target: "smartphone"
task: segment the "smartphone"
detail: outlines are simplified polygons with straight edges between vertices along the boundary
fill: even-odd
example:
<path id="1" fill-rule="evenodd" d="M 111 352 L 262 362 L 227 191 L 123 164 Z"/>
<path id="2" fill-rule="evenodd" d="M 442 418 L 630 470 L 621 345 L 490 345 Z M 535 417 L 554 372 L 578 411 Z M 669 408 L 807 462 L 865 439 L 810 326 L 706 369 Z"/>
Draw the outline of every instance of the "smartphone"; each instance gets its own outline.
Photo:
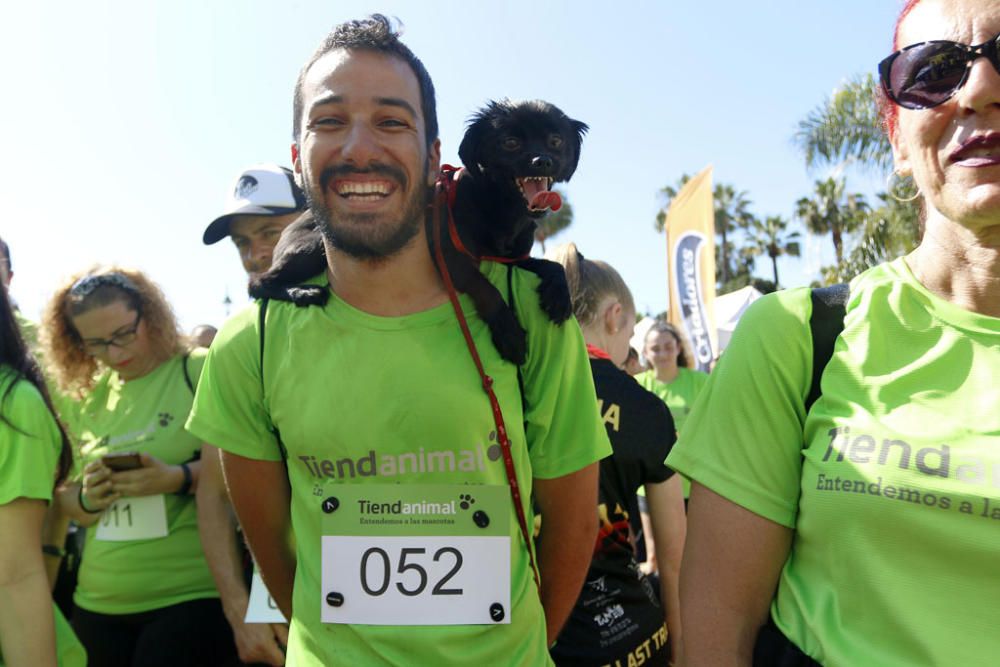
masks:
<path id="1" fill-rule="evenodd" d="M 102 463 L 113 471 L 118 472 L 137 469 L 142 467 L 141 458 L 139 452 L 123 452 L 107 455 L 101 458 Z"/>

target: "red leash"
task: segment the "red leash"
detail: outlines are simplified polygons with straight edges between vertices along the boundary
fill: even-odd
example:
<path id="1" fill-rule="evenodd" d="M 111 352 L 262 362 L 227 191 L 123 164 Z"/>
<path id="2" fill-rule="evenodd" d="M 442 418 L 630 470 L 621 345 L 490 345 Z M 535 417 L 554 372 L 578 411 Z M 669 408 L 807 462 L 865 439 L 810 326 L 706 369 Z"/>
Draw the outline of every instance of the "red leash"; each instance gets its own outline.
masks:
<path id="1" fill-rule="evenodd" d="M 448 228 L 450 238 L 454 246 L 461 252 L 476 261 L 486 260 L 506 264 L 514 263 L 528 259 L 530 253 L 517 258 L 486 256 L 477 256 L 470 252 L 462 241 L 458 233 L 453 214 L 453 210 L 457 194 L 457 183 L 464 169 L 445 164 L 441 168 L 441 172 L 436 183 L 444 189 L 447 199 Z"/>
<path id="2" fill-rule="evenodd" d="M 509 440 L 499 402 L 493 390 L 493 379 L 486 373 L 471 334 L 443 255 L 441 240 L 440 219 L 439 215 L 441 206 L 446 207 L 450 226 L 453 230 L 451 207 L 454 186 L 448 187 L 447 182 L 451 180 L 450 172 L 441 174 L 437 181 L 433 213 L 434 218 L 433 225 L 434 256 L 451 303 L 455 312 L 468 348 L 482 381 L 482 385 L 489 398 L 497 431 L 497 438 L 500 445 L 512 498 L 523 538 L 526 544 L 535 584 L 540 590 L 540 578 L 533 554 L 531 535 L 528 528 Z"/>

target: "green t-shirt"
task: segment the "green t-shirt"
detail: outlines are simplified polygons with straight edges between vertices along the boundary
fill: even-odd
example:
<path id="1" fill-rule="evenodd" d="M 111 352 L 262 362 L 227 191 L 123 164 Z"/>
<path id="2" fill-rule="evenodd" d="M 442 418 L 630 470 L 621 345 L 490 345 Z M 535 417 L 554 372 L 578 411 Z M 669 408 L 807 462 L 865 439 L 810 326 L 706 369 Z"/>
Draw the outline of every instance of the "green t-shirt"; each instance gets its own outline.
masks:
<path id="1" fill-rule="evenodd" d="M 761 298 L 744 315 L 730 345 L 701 396 L 668 464 L 719 494 L 761 516 L 796 531 L 771 612 L 780 630 L 806 653 L 826 666 L 995 665 L 1000 651 L 1000 575 L 1000 383 L 1000 320 L 964 310 L 935 296 L 917 282 L 903 259 L 864 272 L 853 282 L 843 329 L 822 379 L 822 394 L 806 417 L 804 405 L 812 374 L 812 343 L 807 322 L 812 311 L 808 288 L 790 290 Z"/>
<path id="2" fill-rule="evenodd" d="M 708 373 L 681 367 L 678 370 L 678 375 L 673 382 L 667 383 L 662 382 L 657 379 L 655 369 L 644 372 L 636 376 L 636 380 L 646 389 L 657 395 L 668 406 L 679 434 L 701 390 L 708 381 Z M 688 498 L 690 493 L 690 481 L 682 475 L 682 489 L 684 498 Z"/>
<path id="3" fill-rule="evenodd" d="M 27 381 L 18 380 L 5 401 L 0 402 L 0 410 L 9 423 L 0 422 L 0 506 L 19 498 L 26 498 L 51 501 L 61 447 L 61 439 L 58 428 L 37 389 Z M 87 655 L 58 609 L 53 604 L 58 660 L 60 667 L 85 667 Z M 9 369 L 0 366 L 0 397 L 7 391 L 13 378 Z M 0 667 L 4 663 L 0 646 Z"/>
<path id="4" fill-rule="evenodd" d="M 88 530 L 74 601 L 78 606 L 96 613 L 123 614 L 157 609 L 193 599 L 219 597 L 204 557 L 198 531 L 196 505 L 194 495 L 163 494 L 168 535 L 164 537 L 123 541 L 97 540 L 98 526 Z M 79 448 L 78 467 L 82 469 L 89 462 L 110 453 L 135 451 L 147 453 L 170 465 L 189 461 L 200 453 L 201 442 L 183 428 L 193 401 L 193 395 L 185 380 L 182 355 L 177 355 L 141 378 L 122 383 L 115 371 L 103 374 L 90 392 L 65 421 L 69 424 Z M 196 383 L 208 352 L 196 348 L 187 359 L 188 374 L 192 383 Z"/>
<path id="5" fill-rule="evenodd" d="M 636 379 L 641 386 L 657 395 L 669 408 L 678 432 L 680 432 L 698 395 L 707 382 L 709 377 L 706 373 L 682 367 L 678 369 L 678 375 L 673 382 L 667 383 L 662 382 L 657 379 L 655 370 L 646 371 L 637 375 Z"/>
<path id="6" fill-rule="evenodd" d="M 244 457 L 275 461 L 282 459 L 270 425 L 277 426 L 287 452 L 292 494 L 291 516 L 298 559 L 287 662 L 296 665 L 549 665 L 543 613 L 509 493 L 491 408 L 450 304 L 402 317 L 378 317 L 359 311 L 333 295 L 326 306 L 303 308 L 271 301 L 267 311 L 263 397 L 261 387 L 257 304 L 230 320 L 214 341 L 188 427 L 206 441 Z M 321 565 L 322 501 L 345 485 L 398 484 L 485 484 L 500 487 L 510 533 L 510 624 L 495 625 L 372 625 L 322 624 Z M 522 369 L 527 413 L 523 415 L 516 368 L 498 356 L 487 329 L 464 294 L 460 299 L 477 347 L 502 407 L 529 527 L 533 519 L 529 499 L 532 478 L 556 478 L 578 470 L 610 454 L 610 447 L 594 403 L 594 388 L 582 334 L 575 320 L 555 327 L 538 307 L 537 276 L 514 268 L 513 287 L 518 317 L 529 336 L 528 358 Z M 484 262 L 484 274 L 506 295 L 506 267 Z"/>

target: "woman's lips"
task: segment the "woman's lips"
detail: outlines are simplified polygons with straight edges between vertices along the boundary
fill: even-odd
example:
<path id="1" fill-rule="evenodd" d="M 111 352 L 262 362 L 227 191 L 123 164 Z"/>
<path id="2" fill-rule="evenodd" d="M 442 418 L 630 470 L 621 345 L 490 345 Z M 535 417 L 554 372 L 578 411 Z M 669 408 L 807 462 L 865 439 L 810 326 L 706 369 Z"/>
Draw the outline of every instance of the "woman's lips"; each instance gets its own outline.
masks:
<path id="1" fill-rule="evenodd" d="M 963 141 L 959 148 L 952 152 L 949 158 L 952 163 L 966 167 L 984 167 L 1000 165 L 1000 133 L 992 132 L 971 137 Z"/>

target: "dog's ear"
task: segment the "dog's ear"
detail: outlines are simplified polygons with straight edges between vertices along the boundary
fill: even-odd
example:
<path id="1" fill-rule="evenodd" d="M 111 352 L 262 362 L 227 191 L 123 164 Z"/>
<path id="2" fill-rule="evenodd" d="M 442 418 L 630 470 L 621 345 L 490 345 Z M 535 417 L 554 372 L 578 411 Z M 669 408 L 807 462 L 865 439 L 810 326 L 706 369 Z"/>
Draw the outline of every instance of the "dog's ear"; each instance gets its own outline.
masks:
<path id="1" fill-rule="evenodd" d="M 575 171 L 577 167 L 582 146 L 583 137 L 589 129 L 589 126 L 583 122 L 567 118 L 572 131 L 570 155 L 567 161 L 568 166 L 566 176 L 567 180 Z"/>
<path id="2" fill-rule="evenodd" d="M 482 178 L 482 170 L 480 165 L 482 161 L 481 154 L 484 142 L 492 129 L 491 117 L 487 109 L 472 117 L 459 147 L 458 153 L 462 163 L 474 178 Z"/>

